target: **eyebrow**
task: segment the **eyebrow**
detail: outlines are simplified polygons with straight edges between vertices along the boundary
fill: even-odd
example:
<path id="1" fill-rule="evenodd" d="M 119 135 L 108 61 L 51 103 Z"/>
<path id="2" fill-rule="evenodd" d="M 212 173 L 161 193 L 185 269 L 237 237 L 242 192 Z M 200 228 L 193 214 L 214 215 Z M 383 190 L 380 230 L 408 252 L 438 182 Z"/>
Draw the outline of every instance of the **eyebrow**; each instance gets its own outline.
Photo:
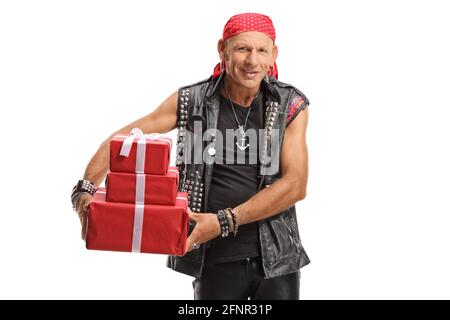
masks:
<path id="1" fill-rule="evenodd" d="M 247 47 L 252 46 L 248 44 L 243 42 L 237 42 L 234 46 L 233 44 L 233 48 L 241 47 L 243 46 Z M 258 45 L 258 49 L 262 49 L 261 48 L 265 49 L 269 49 L 269 46 L 263 45 L 259 46 Z"/>

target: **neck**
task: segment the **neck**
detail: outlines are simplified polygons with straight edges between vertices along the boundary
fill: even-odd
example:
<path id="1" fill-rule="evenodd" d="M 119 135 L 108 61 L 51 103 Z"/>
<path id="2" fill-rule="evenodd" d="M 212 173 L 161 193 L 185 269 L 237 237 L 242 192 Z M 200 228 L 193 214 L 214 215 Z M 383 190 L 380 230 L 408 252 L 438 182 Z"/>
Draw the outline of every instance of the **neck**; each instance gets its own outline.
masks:
<path id="1" fill-rule="evenodd" d="M 226 75 L 221 91 L 222 95 L 227 97 L 235 103 L 241 106 L 250 107 L 253 101 L 259 92 L 259 86 L 255 88 L 247 88 L 240 86 L 233 81 L 228 75 Z M 229 97 L 227 96 L 229 92 Z"/>

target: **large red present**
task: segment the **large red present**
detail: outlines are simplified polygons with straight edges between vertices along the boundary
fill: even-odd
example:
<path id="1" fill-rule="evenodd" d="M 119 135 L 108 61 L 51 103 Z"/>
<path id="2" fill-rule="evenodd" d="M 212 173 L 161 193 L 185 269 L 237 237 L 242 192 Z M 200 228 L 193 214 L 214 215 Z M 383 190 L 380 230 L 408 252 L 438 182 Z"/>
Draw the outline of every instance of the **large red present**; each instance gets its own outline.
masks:
<path id="1" fill-rule="evenodd" d="M 179 192 L 175 206 L 147 205 L 120 203 L 109 202 L 105 201 L 105 188 L 99 188 L 89 206 L 88 215 L 88 224 L 86 242 L 87 249 L 96 250 L 135 252 L 175 255 L 184 255 L 189 223 L 189 218 L 187 210 L 187 194 Z"/>
<path id="2" fill-rule="evenodd" d="M 110 171 L 128 173 L 138 173 L 158 175 L 162 175 L 166 174 L 169 166 L 172 141 L 169 136 L 156 133 L 154 134 L 143 134 L 139 128 L 134 128 L 129 136 L 125 135 L 116 135 L 110 142 Z"/>
<path id="3" fill-rule="evenodd" d="M 109 172 L 106 181 L 106 201 L 116 202 L 153 204 L 162 205 L 175 205 L 178 189 L 178 171 L 176 167 L 170 167 L 166 175 L 150 175 L 125 173 Z"/>

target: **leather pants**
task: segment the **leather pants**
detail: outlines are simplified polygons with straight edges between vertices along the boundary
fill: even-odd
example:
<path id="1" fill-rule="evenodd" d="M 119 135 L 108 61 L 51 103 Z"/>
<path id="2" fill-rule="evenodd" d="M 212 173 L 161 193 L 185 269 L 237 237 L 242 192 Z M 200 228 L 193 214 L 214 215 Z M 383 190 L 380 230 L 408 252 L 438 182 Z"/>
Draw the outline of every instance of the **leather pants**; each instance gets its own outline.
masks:
<path id="1" fill-rule="evenodd" d="M 233 262 L 205 265 L 201 277 L 197 278 L 193 281 L 194 295 L 194 300 L 288 300 L 299 300 L 300 278 L 300 271 L 270 279 L 264 279 L 261 257 L 255 257 Z"/>

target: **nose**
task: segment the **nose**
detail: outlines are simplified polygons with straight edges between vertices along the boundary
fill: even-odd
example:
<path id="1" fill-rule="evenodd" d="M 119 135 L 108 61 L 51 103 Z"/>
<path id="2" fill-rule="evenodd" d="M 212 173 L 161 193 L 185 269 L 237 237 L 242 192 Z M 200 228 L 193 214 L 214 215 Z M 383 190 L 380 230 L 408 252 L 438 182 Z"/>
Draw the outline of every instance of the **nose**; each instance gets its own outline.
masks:
<path id="1" fill-rule="evenodd" d="M 257 58 L 256 51 L 257 50 L 253 49 L 249 51 L 246 58 L 248 64 L 256 65 L 257 63 Z"/>

